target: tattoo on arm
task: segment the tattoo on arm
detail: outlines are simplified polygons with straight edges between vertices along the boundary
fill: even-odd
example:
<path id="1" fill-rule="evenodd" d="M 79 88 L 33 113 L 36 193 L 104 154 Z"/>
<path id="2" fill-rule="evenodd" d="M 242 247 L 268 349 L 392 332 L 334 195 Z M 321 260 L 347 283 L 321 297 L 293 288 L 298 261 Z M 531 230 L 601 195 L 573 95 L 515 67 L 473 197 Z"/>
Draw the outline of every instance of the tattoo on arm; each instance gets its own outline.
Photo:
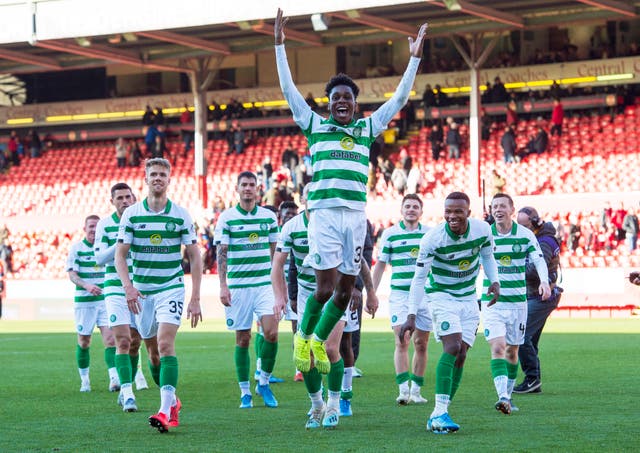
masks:
<path id="1" fill-rule="evenodd" d="M 228 245 L 218 244 L 217 249 L 217 254 L 218 272 L 220 280 L 226 282 L 227 270 L 227 261 Z"/>
<path id="2" fill-rule="evenodd" d="M 368 293 L 372 293 L 375 292 L 372 280 L 370 269 L 366 261 L 363 261 L 361 267 L 361 272 L 360 274 L 363 280 L 364 286 Z"/>
<path id="3" fill-rule="evenodd" d="M 69 274 L 70 281 L 76 285 L 80 287 L 84 288 L 85 283 L 78 275 L 75 271 L 70 271 Z"/>

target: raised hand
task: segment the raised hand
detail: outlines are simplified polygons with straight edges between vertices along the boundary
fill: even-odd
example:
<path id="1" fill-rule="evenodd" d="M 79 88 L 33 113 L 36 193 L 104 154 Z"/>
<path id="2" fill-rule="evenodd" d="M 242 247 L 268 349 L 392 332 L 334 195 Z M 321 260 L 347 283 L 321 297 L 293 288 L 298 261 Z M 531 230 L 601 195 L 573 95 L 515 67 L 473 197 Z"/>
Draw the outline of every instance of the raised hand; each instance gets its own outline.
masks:
<path id="1" fill-rule="evenodd" d="M 275 45 L 279 45 L 284 43 L 285 39 L 284 29 L 289 18 L 283 16 L 283 12 L 279 7 L 278 9 L 274 26 Z"/>
<path id="2" fill-rule="evenodd" d="M 424 40 L 428 26 L 425 22 L 420 28 L 417 36 L 415 40 L 411 37 L 408 38 L 409 42 L 409 46 L 410 54 L 415 57 L 422 58 Z"/>

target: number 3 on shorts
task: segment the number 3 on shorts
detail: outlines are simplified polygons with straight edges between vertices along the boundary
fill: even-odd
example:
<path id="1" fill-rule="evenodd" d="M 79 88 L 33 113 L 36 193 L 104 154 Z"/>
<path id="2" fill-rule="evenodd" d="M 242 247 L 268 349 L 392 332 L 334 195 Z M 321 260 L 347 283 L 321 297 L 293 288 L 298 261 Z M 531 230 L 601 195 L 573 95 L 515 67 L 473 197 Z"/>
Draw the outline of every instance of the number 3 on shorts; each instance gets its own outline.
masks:
<path id="1" fill-rule="evenodd" d="M 182 315 L 183 307 L 183 302 L 173 301 L 169 301 L 169 303 L 171 307 L 169 311 L 171 312 L 169 313 L 175 313 L 177 312 L 180 316 Z"/>
<path id="2" fill-rule="evenodd" d="M 356 247 L 354 255 L 354 263 L 359 264 L 362 258 L 362 248 L 363 247 L 359 246 L 357 247 Z"/>

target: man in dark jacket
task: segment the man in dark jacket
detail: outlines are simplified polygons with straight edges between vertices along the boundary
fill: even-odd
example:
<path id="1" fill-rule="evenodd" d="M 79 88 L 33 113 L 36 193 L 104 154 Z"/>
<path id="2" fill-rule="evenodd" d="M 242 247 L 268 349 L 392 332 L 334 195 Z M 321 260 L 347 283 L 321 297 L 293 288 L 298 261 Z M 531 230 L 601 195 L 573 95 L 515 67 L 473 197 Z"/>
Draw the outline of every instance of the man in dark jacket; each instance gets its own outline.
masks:
<path id="1" fill-rule="evenodd" d="M 542 331 L 549 316 L 558 305 L 563 290 L 556 283 L 558 276 L 560 246 L 555 238 L 556 230 L 551 222 L 544 222 L 539 216 L 537 211 L 531 207 L 523 207 L 518 213 L 517 222 L 533 231 L 537 239 L 547 265 L 551 292 L 549 299 L 543 301 L 538 291 L 540 282 L 535 268 L 532 262 L 527 261 L 526 268 L 526 280 L 528 312 L 524 342 L 519 349 L 519 360 L 525 377 L 522 383 L 513 388 L 514 393 L 538 393 L 542 391 L 541 384 L 540 361 L 538 355 L 539 349 L 538 345 Z"/>
<path id="2" fill-rule="evenodd" d="M 503 135 L 501 139 L 501 146 L 504 152 L 504 161 L 507 163 L 511 163 L 515 161 L 516 145 L 515 136 L 513 131 L 511 127 L 507 126 Z"/>

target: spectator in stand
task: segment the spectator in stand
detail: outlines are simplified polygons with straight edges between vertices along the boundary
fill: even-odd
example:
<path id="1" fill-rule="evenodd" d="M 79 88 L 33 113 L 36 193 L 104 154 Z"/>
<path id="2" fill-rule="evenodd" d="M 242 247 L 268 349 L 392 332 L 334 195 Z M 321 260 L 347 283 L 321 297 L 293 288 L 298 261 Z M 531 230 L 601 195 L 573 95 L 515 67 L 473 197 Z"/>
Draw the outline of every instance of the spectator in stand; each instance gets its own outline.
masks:
<path id="1" fill-rule="evenodd" d="M 394 171 L 392 172 L 391 179 L 393 186 L 400 196 L 404 195 L 407 183 L 407 176 L 402 167 L 402 163 L 398 162 L 397 161 Z"/>
<path id="2" fill-rule="evenodd" d="M 150 126 L 155 123 L 155 115 L 152 109 L 148 104 L 145 109 L 145 111 L 142 118 L 142 122 L 144 126 Z"/>
<path id="3" fill-rule="evenodd" d="M 493 169 L 492 174 L 492 197 L 499 193 L 503 193 L 506 185 L 506 179 L 501 175 L 500 175 L 496 169 Z"/>
<path id="4" fill-rule="evenodd" d="M 0 320 L 2 317 L 2 305 L 4 299 L 5 301 L 6 297 L 6 284 L 4 268 L 0 262 Z"/>
<path id="5" fill-rule="evenodd" d="M 509 126 L 507 126 L 503 135 L 501 138 L 501 146 L 503 149 L 504 155 L 504 159 L 505 163 L 511 163 L 515 162 L 515 157 L 517 145 L 516 144 L 515 135 L 512 128 Z"/>
<path id="6" fill-rule="evenodd" d="M 460 159 L 460 146 L 462 141 L 458 129 L 458 123 L 452 122 L 449 127 L 446 137 L 446 142 L 448 146 L 448 152 L 449 158 Z"/>
<path id="7" fill-rule="evenodd" d="M 625 242 L 629 251 L 629 252 L 633 252 L 637 247 L 637 243 L 639 230 L 639 225 L 638 216 L 631 210 L 625 215 L 622 227 L 625 232 Z"/>
<path id="8" fill-rule="evenodd" d="M 491 90 L 491 103 L 497 103 L 504 104 L 508 99 L 508 95 L 505 87 L 500 78 L 501 77 L 495 77 L 493 86 Z"/>
<path id="9" fill-rule="evenodd" d="M 575 253 L 579 245 L 581 237 L 581 227 L 577 215 L 571 214 L 569 217 L 569 232 L 567 240 L 567 248 L 570 253 Z"/>
<path id="10" fill-rule="evenodd" d="M 233 149 L 238 156 L 244 152 L 245 140 L 245 135 L 242 129 L 238 125 L 235 129 L 233 133 Z"/>
<path id="11" fill-rule="evenodd" d="M 611 222 L 617 229 L 617 241 L 623 241 L 626 237 L 626 233 L 623 227 L 624 218 L 627 214 L 627 210 L 624 207 L 623 202 L 620 202 L 617 209 L 612 213 Z"/>
<path id="12" fill-rule="evenodd" d="M 0 245 L 0 263 L 4 270 L 6 275 L 13 273 L 13 249 L 10 242 L 8 237 L 3 239 Z"/>
<path id="13" fill-rule="evenodd" d="M 560 98 L 562 94 L 562 90 L 559 84 L 554 80 L 548 91 L 548 96 L 554 99 L 558 99 Z"/>
<path id="14" fill-rule="evenodd" d="M 154 157 L 156 153 L 156 137 L 159 133 L 158 129 L 155 124 L 152 124 L 147 127 L 145 134 L 145 138 L 146 152 L 147 157 Z"/>
<path id="15" fill-rule="evenodd" d="M 378 158 L 378 166 L 382 174 L 386 184 L 389 185 L 391 181 L 391 176 L 394 170 L 394 166 L 390 160 L 386 157 L 379 155 Z"/>
<path id="16" fill-rule="evenodd" d="M 407 185 L 406 194 L 417 194 L 420 186 L 422 183 L 422 178 L 420 170 L 417 166 L 413 166 L 409 172 L 407 179 Z"/>
<path id="17" fill-rule="evenodd" d="M 292 142 L 289 142 L 287 147 L 283 153 L 281 157 L 281 164 L 288 169 L 292 177 L 292 180 L 295 186 L 297 182 L 296 179 L 295 170 L 299 163 L 299 157 L 297 152 L 293 146 Z"/>
<path id="18" fill-rule="evenodd" d="M 553 136 L 557 133 L 558 137 L 562 137 L 562 126 L 564 118 L 564 113 L 563 106 L 559 98 L 554 98 L 553 103 L 554 106 L 552 111 L 550 135 Z"/>
<path id="19" fill-rule="evenodd" d="M 535 136 L 531 138 L 527 146 L 526 154 L 541 154 L 547 151 L 548 144 L 549 140 L 548 135 L 541 123 L 537 127 L 537 132 Z"/>
<path id="20" fill-rule="evenodd" d="M 399 161 L 403 170 L 404 170 L 406 176 L 408 177 L 408 175 L 413 165 L 412 159 L 407 150 L 405 147 L 402 147 L 399 154 Z"/>
<path id="21" fill-rule="evenodd" d="M 168 149 L 166 145 L 166 138 L 164 130 L 164 126 L 158 126 L 158 132 L 155 137 L 154 155 L 153 153 L 151 158 L 165 158 L 165 154 L 170 159 L 171 157 L 168 152 Z M 173 163 L 175 164 L 175 160 Z"/>
<path id="22" fill-rule="evenodd" d="M 265 187 L 265 190 L 269 190 L 271 186 L 272 182 L 272 176 L 274 171 L 271 162 L 271 158 L 268 154 L 264 159 L 262 166 L 261 172 Z"/>
<path id="23" fill-rule="evenodd" d="M 39 135 L 36 130 L 32 129 L 29 133 L 30 141 L 30 152 L 32 158 L 38 158 L 41 156 L 42 148 L 42 143 L 40 139 Z"/>
<path id="24" fill-rule="evenodd" d="M 142 153 L 139 145 L 137 139 L 131 139 L 129 143 L 128 153 L 129 161 L 129 165 L 132 167 L 138 167 L 142 159 Z"/>
<path id="25" fill-rule="evenodd" d="M 156 106 L 154 112 L 154 124 L 159 127 L 165 125 L 165 120 L 162 107 Z"/>
<path id="26" fill-rule="evenodd" d="M 115 148 L 115 152 L 117 164 L 117 168 L 126 168 L 127 152 L 127 147 L 125 141 L 123 137 L 119 137 L 116 141 Z"/>
<path id="27" fill-rule="evenodd" d="M 13 166 L 20 166 L 20 160 L 18 152 L 19 143 L 19 139 L 15 130 L 11 131 L 9 140 L 7 145 L 8 157 L 9 160 Z"/>
<path id="28" fill-rule="evenodd" d="M 432 88 L 431 84 L 426 84 L 422 99 L 423 106 L 426 110 L 436 105 L 436 100 L 433 88 Z"/>
<path id="29" fill-rule="evenodd" d="M 481 103 L 484 104 L 488 104 L 492 102 L 492 91 L 493 89 L 490 82 L 488 81 L 485 84 L 486 88 L 483 93 L 482 91 L 481 98 Z"/>
<path id="30" fill-rule="evenodd" d="M 437 161 L 439 159 L 442 149 L 442 145 L 444 140 L 442 127 L 439 121 L 436 121 L 431 128 L 431 132 L 429 136 L 429 140 L 431 144 L 431 148 L 432 154 L 433 159 Z"/>
<path id="31" fill-rule="evenodd" d="M 184 110 L 181 114 L 180 119 L 181 129 L 181 133 L 184 145 L 184 157 L 186 157 L 191 148 L 193 141 L 194 137 L 193 124 L 193 117 L 191 113 L 187 104 L 184 105 Z"/>
<path id="32" fill-rule="evenodd" d="M 506 111 L 506 124 L 509 126 L 513 127 L 517 126 L 518 118 L 517 110 L 517 106 L 516 101 L 512 100 L 507 104 Z"/>
<path id="33" fill-rule="evenodd" d="M 312 93 L 310 91 L 305 98 L 306 103 L 310 106 L 312 110 L 316 110 L 318 107 L 318 105 Z"/>
<path id="34" fill-rule="evenodd" d="M 605 201 L 604 207 L 601 212 L 600 223 L 601 221 L 601 227 L 606 229 L 610 223 L 612 218 L 613 211 L 611 207 L 611 205 L 609 201 Z"/>
<path id="35" fill-rule="evenodd" d="M 438 107 L 444 107 L 446 106 L 450 103 L 446 94 L 442 92 L 441 86 L 438 83 L 435 87 L 435 91 L 434 95 L 435 99 L 435 105 Z"/>

